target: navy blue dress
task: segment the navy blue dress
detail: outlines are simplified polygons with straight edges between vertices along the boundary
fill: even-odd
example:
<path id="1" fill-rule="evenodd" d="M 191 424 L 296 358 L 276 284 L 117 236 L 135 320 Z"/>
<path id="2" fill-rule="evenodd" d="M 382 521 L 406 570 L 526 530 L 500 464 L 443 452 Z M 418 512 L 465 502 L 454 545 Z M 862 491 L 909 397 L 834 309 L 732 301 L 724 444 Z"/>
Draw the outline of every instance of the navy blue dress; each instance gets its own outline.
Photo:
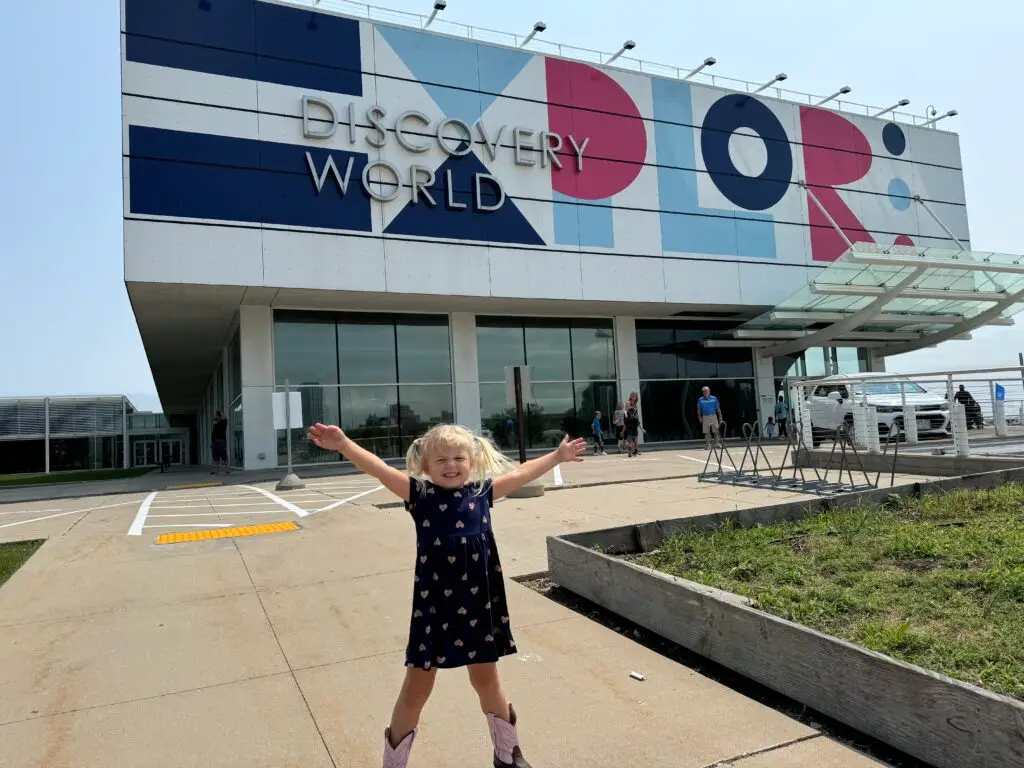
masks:
<path id="1" fill-rule="evenodd" d="M 493 662 L 517 651 L 512 635 L 501 566 L 492 529 L 491 512 L 493 501 L 492 483 L 489 479 L 480 486 L 468 485 L 458 489 L 446 489 L 427 481 L 410 478 L 410 501 L 405 505 L 415 523 L 417 531 L 417 558 L 415 567 L 413 607 L 405 666 L 422 669 L 459 667 L 472 664 Z"/>

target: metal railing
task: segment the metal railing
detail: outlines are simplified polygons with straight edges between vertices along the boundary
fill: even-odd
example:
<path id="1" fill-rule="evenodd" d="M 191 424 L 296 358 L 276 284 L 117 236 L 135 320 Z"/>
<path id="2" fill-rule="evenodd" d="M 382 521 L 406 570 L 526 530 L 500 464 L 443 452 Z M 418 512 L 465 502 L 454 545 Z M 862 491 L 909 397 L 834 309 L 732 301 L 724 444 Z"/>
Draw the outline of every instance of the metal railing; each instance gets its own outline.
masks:
<path id="1" fill-rule="evenodd" d="M 496 45 L 593 64 L 602 65 L 664 78 L 682 79 L 695 69 L 661 64 L 623 55 L 618 56 L 602 51 L 554 42 L 536 36 L 526 42 L 528 36 L 454 22 L 439 16 L 430 24 L 429 31 L 483 43 Z M 391 9 L 351 0 L 280 0 L 285 3 L 362 18 L 372 21 L 426 30 L 427 15 Z M 690 82 L 749 94 L 762 88 L 763 84 L 715 74 L 705 70 L 686 78 Z M 759 96 L 814 106 L 825 99 L 828 94 L 818 95 L 772 86 L 761 90 Z M 846 100 L 834 99 L 821 106 L 830 110 L 871 117 L 880 112 L 882 108 Z M 892 120 L 912 125 L 920 125 L 930 120 L 927 116 L 889 110 L 884 114 L 892 116 Z M 942 131 L 935 122 L 930 127 Z M 614 57 L 614 64 L 609 63 Z"/>

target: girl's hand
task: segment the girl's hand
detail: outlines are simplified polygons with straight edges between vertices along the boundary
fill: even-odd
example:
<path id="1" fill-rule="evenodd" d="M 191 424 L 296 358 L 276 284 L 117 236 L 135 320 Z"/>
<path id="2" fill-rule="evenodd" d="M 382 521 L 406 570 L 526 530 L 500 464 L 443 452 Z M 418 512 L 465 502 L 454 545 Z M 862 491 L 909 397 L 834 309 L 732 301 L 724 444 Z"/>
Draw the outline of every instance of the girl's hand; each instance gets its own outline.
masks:
<path id="1" fill-rule="evenodd" d="M 308 436 L 309 440 L 319 447 L 328 450 L 340 452 L 344 443 L 347 438 L 342 430 L 339 426 L 328 426 L 318 423 L 308 429 Z"/>
<path id="2" fill-rule="evenodd" d="M 566 436 L 556 451 L 560 463 L 575 462 L 583 462 L 581 456 L 587 449 L 587 445 L 585 439 L 579 438 L 570 442 L 568 436 Z"/>

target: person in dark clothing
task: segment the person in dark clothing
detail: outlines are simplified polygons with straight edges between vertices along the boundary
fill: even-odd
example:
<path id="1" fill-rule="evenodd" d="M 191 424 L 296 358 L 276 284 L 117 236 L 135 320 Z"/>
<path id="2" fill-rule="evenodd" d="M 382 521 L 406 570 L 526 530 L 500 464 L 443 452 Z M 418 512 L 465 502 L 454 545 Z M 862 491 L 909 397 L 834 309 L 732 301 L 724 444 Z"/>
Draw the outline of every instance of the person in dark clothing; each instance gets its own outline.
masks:
<path id="1" fill-rule="evenodd" d="M 226 474 L 230 474 L 230 470 L 228 466 L 227 443 L 227 436 L 228 422 L 221 412 L 217 411 L 214 418 L 212 433 L 212 456 L 214 464 L 214 472 L 210 474 L 219 474 L 222 466 Z"/>
<path id="2" fill-rule="evenodd" d="M 982 429 L 984 425 L 984 418 L 982 414 L 980 406 L 969 391 L 967 391 L 964 385 L 960 385 L 958 390 L 954 396 L 954 400 L 964 406 L 968 428 L 975 426 Z"/>

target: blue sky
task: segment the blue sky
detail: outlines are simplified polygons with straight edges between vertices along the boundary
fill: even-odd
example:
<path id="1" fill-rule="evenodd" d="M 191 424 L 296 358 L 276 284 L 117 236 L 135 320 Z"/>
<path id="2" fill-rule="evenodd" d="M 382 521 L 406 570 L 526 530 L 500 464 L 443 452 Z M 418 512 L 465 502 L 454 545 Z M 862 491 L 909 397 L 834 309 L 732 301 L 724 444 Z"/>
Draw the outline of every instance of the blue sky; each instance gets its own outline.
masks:
<path id="1" fill-rule="evenodd" d="M 13 2 L 6 6 L 0 32 L 0 82 L 9 107 L 0 126 L 0 273 L 0 349 L 4 363 L 0 395 L 129 393 L 141 408 L 159 405 L 123 283 L 121 224 L 119 1 L 51 0 L 45 3 Z M 626 36 L 637 40 L 636 56 L 661 63 L 692 67 L 709 54 L 718 58 L 718 74 L 764 81 L 779 71 L 788 72 L 790 89 L 825 94 L 849 83 L 856 101 L 884 106 L 906 96 L 919 114 L 930 104 L 961 113 L 947 124 L 960 134 L 973 248 L 1024 254 L 1024 231 L 1019 226 L 1024 154 L 1019 31 L 1024 20 L 1023 6 L 1010 0 L 980 0 L 967 4 L 953 0 L 863 0 L 856 4 L 807 0 L 688 2 L 665 0 L 625 3 L 608 0 L 519 0 L 505 3 L 451 0 L 445 18 L 505 31 L 528 31 L 538 18 L 548 22 L 548 40 L 613 52 Z M 890 361 L 890 370 L 939 370 L 954 360 L 958 367 L 1010 365 L 1024 348 L 1024 326 L 979 331 L 972 342 L 955 342 Z M 430 0 L 389 0 L 388 8 L 428 12 Z"/>

